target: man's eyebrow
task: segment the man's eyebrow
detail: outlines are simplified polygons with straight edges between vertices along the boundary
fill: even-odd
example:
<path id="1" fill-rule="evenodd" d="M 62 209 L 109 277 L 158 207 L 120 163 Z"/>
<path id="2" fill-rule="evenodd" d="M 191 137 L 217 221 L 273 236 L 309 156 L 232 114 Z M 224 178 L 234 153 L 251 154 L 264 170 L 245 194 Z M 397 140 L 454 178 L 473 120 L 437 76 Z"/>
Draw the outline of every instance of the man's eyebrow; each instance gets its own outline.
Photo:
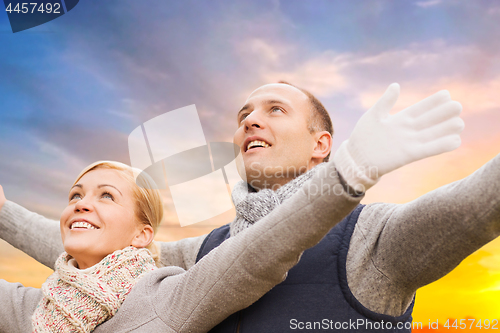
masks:
<path id="1" fill-rule="evenodd" d="M 279 100 L 267 100 L 262 103 L 266 104 L 287 104 L 283 101 Z"/>
<path id="2" fill-rule="evenodd" d="M 266 100 L 261 103 L 268 105 L 271 104 L 287 104 L 283 101 L 279 100 Z M 247 110 L 251 107 L 251 104 L 247 103 L 242 107 L 238 113 L 237 118 L 239 121 L 240 115 L 241 113 Z"/>
<path id="3" fill-rule="evenodd" d="M 105 186 L 113 187 L 115 189 L 123 196 L 123 195 L 119 189 L 112 185 L 108 184 L 101 184 L 97 186 L 98 188 L 107 187 Z"/>

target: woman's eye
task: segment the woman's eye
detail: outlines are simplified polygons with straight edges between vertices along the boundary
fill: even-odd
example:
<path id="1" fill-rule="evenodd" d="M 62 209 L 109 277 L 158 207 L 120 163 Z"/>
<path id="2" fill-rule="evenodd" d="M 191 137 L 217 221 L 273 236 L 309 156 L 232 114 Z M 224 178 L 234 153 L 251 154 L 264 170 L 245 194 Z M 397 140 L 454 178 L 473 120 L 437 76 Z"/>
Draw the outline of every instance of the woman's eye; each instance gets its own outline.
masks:
<path id="1" fill-rule="evenodd" d="M 102 196 L 102 198 L 106 198 L 109 199 L 114 200 L 114 197 L 109 193 L 103 193 Z"/>
<path id="2" fill-rule="evenodd" d="M 70 201 L 77 199 L 81 199 L 82 198 L 80 194 L 76 193 L 77 194 L 73 194 L 70 198 Z"/>
<path id="3" fill-rule="evenodd" d="M 278 107 L 273 107 L 271 110 L 271 112 L 277 112 L 275 111 L 282 112 L 282 109 Z"/>

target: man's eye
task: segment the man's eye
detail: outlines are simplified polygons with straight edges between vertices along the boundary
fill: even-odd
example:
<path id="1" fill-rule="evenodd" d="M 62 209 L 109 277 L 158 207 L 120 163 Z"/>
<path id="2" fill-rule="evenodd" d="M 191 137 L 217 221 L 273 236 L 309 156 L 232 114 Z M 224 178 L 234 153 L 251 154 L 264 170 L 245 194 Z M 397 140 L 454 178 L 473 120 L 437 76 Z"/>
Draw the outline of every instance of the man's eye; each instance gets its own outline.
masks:
<path id="1" fill-rule="evenodd" d="M 279 112 L 283 112 L 283 110 L 281 108 L 277 107 L 273 107 L 271 110 L 271 112 L 277 112 L 275 111 Z"/>
<path id="2" fill-rule="evenodd" d="M 244 120 L 245 120 L 248 115 L 248 112 L 247 114 L 243 114 L 240 116 L 239 123 L 240 123 Z"/>

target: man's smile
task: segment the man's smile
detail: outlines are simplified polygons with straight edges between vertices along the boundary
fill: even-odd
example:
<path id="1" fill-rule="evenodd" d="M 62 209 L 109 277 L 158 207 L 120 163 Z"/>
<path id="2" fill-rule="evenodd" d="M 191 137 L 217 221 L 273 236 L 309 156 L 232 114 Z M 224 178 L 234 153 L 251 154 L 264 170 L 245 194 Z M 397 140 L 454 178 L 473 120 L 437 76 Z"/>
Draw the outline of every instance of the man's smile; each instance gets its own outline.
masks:
<path id="1" fill-rule="evenodd" d="M 247 138 L 244 142 L 243 146 L 244 148 L 244 152 L 251 150 L 260 148 L 263 149 L 273 146 L 262 138 L 256 136 L 252 136 Z"/>

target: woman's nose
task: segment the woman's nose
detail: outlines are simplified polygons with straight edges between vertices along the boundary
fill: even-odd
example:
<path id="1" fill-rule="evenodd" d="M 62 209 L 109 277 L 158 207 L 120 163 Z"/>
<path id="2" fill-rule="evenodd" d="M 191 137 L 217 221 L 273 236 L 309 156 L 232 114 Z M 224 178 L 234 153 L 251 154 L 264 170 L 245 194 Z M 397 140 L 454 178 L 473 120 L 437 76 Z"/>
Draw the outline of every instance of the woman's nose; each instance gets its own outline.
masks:
<path id="1" fill-rule="evenodd" d="M 84 197 L 75 204 L 75 211 L 78 212 L 88 212 L 92 211 L 93 208 L 91 203 L 90 200 L 90 199 Z"/>

